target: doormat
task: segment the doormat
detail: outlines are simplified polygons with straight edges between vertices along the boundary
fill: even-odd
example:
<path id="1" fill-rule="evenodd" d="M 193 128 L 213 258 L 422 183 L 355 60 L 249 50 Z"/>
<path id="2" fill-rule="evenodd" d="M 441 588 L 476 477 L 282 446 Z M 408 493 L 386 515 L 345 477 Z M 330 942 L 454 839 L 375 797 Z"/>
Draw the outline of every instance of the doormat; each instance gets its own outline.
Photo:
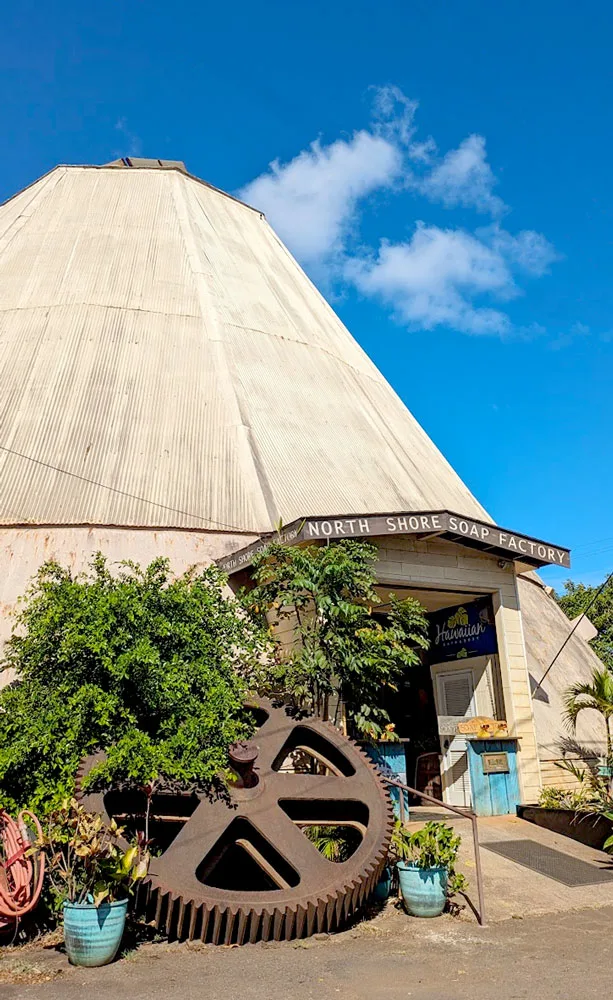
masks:
<path id="1" fill-rule="evenodd" d="M 579 859 L 531 840 L 514 840 L 491 843 L 481 843 L 482 847 L 512 861 L 569 887 L 574 887 L 613 882 L 613 867 L 605 868 Z"/>
<path id="2" fill-rule="evenodd" d="M 408 818 L 410 822 L 449 821 L 453 821 L 459 818 L 455 813 L 442 809 L 438 811 L 428 811 L 424 810 L 418 812 L 415 807 L 409 807 L 409 816 Z"/>

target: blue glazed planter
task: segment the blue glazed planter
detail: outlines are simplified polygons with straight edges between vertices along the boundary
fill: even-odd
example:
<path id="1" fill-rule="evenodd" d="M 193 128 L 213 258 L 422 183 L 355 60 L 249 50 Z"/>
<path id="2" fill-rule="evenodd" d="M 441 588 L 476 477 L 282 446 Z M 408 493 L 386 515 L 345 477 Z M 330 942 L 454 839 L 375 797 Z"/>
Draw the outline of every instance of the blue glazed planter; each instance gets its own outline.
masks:
<path id="1" fill-rule="evenodd" d="M 386 867 L 383 871 L 374 891 L 374 899 L 379 902 L 385 902 L 388 898 L 390 894 L 392 885 L 392 873 L 389 867 Z"/>
<path id="2" fill-rule="evenodd" d="M 410 914 L 420 917 L 435 917 L 442 914 L 447 898 L 448 874 L 446 867 L 436 867 L 427 869 L 419 868 L 417 865 L 405 862 L 398 862 L 397 866 L 401 893 L 407 910 Z"/>
<path id="3" fill-rule="evenodd" d="M 121 943 L 126 920 L 127 899 L 110 903 L 103 903 L 97 907 L 89 903 L 65 903 L 64 908 L 64 940 L 68 957 L 72 965 L 88 967 L 96 967 L 105 965 L 113 961 Z"/>

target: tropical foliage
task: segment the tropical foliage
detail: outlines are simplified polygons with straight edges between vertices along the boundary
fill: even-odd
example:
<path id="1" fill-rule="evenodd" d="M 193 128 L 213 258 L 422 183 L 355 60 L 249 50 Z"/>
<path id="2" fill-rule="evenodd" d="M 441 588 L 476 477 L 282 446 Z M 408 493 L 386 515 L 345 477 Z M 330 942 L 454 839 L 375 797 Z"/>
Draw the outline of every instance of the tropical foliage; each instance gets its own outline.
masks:
<path id="1" fill-rule="evenodd" d="M 326 826 L 314 825 L 303 828 L 307 837 L 327 860 L 337 863 L 341 863 L 347 860 L 354 852 L 359 843 L 359 834 L 347 827 L 330 825 Z"/>
<path id="2" fill-rule="evenodd" d="M 156 781 L 207 784 L 226 766 L 228 745 L 249 734 L 249 719 L 243 711 L 244 684 L 237 666 L 248 672 L 265 656 L 268 641 L 265 629 L 244 613 L 236 600 L 223 595 L 224 578 L 214 566 L 172 578 L 167 561 L 157 559 L 144 569 L 128 562 L 112 575 L 102 555 L 97 556 L 84 576 L 75 576 L 53 561 L 42 566 L 24 600 L 2 666 L 16 670 L 19 680 L 0 692 L 0 802 L 9 809 L 29 806 L 42 813 L 71 796 L 80 758 L 100 746 L 108 752 L 107 762 L 91 773 L 89 781 L 127 782 L 145 788 Z"/>
<path id="3" fill-rule="evenodd" d="M 581 782 L 577 787 L 572 789 L 552 786 L 543 787 L 540 794 L 538 803 L 541 808 L 558 809 L 576 811 L 591 811 L 597 800 L 596 796 L 585 783 Z"/>
<path id="4" fill-rule="evenodd" d="M 148 871 L 149 855 L 136 844 L 123 848 L 120 842 L 124 832 L 113 820 L 105 826 L 101 816 L 90 814 L 74 800 L 65 800 L 60 807 L 49 815 L 41 844 L 47 856 L 47 869 L 52 894 L 57 910 L 64 902 L 79 903 L 92 902 L 96 905 L 125 898 Z"/>
<path id="5" fill-rule="evenodd" d="M 389 722 L 385 701 L 407 669 L 419 663 L 420 651 L 428 648 L 426 615 L 419 602 L 413 599 L 397 600 L 392 597 L 385 621 L 377 621 L 372 614 L 373 607 L 381 601 L 375 592 L 377 551 L 374 546 L 356 540 L 347 540 L 324 546 L 300 548 L 273 543 L 256 557 L 253 573 L 256 587 L 245 595 L 245 605 L 256 615 L 266 615 L 274 629 L 276 647 L 273 666 L 262 666 L 250 680 L 253 687 L 290 694 L 299 706 L 325 714 L 330 700 L 345 705 L 352 729 L 358 734 L 379 737 Z"/>
<path id="6" fill-rule="evenodd" d="M 567 689 L 564 700 L 566 719 L 572 730 L 576 729 L 578 716 L 585 710 L 592 710 L 597 712 L 603 717 L 606 737 L 606 762 L 609 767 L 613 765 L 613 734 L 612 730 L 613 708 L 613 672 L 604 666 L 602 670 L 594 669 L 591 680 L 587 682 L 577 683 Z"/>

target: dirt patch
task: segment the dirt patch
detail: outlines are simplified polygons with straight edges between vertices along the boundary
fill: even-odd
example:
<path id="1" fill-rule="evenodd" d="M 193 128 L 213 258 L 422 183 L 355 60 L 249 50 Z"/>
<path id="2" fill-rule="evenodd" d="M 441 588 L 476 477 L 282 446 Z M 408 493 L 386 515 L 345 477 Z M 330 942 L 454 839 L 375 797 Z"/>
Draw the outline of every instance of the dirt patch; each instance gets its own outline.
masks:
<path id="1" fill-rule="evenodd" d="M 24 945 L 10 945 L 0 949 L 0 984 L 28 985 L 49 982 L 62 975 L 68 963 L 66 957 L 60 949 L 63 939 L 62 930 L 57 930 Z"/>
<path id="2" fill-rule="evenodd" d="M 63 974 L 61 969 L 46 968 L 34 963 L 15 958 L 0 959 L 0 984 L 32 984 L 49 982 Z"/>

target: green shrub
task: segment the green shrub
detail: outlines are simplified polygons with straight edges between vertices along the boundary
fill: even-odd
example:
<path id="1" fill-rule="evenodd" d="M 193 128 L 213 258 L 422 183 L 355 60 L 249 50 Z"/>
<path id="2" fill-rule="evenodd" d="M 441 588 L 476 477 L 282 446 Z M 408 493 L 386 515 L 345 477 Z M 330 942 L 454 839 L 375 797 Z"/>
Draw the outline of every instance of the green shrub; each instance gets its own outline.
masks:
<path id="1" fill-rule="evenodd" d="M 549 786 L 543 788 L 540 794 L 538 806 L 551 809 L 578 810 L 588 810 L 590 803 L 590 797 L 587 789 L 582 787 L 574 790 Z"/>
<path id="2" fill-rule="evenodd" d="M 265 630 L 246 616 L 236 601 L 223 595 L 224 576 L 213 566 L 172 578 L 167 561 L 158 558 L 145 569 L 125 563 L 114 576 L 99 553 L 86 574 L 76 577 L 53 561 L 42 566 L 24 600 L 2 666 L 17 670 L 19 681 L 0 692 L 0 803 L 10 809 L 28 806 L 42 813 L 72 795 L 76 769 L 83 756 L 100 747 L 108 752 L 108 761 L 89 778 L 145 786 L 157 781 L 205 785 L 227 766 L 227 746 L 250 733 L 250 721 L 243 708 L 245 685 L 238 668 L 248 674 L 265 653 L 268 641 Z"/>

